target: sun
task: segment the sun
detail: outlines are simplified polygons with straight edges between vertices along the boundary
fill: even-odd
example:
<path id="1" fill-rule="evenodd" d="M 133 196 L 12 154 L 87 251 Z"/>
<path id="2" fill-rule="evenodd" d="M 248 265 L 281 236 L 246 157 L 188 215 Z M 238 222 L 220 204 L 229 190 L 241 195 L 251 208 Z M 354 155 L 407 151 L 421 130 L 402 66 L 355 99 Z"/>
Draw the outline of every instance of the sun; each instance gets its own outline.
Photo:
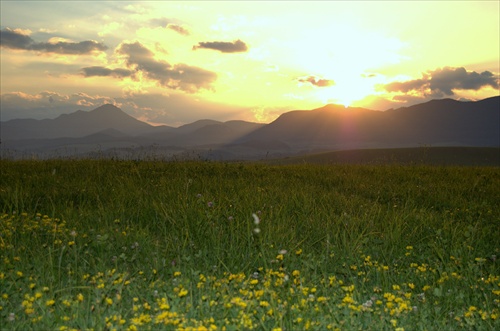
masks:
<path id="1" fill-rule="evenodd" d="M 303 38 L 294 38 L 295 48 L 289 54 L 287 59 L 294 62 L 297 68 L 304 73 L 304 76 L 311 75 L 334 81 L 332 86 L 315 87 L 314 92 L 316 99 L 324 103 L 330 103 L 341 104 L 347 107 L 358 101 L 376 93 L 375 86 L 383 77 L 379 74 L 374 74 L 385 66 L 399 63 L 403 58 L 400 52 L 406 45 L 399 40 L 382 32 L 374 31 L 352 24 L 342 23 L 329 23 L 318 31 L 312 31 Z M 332 36 L 328 43 L 323 40 L 325 35 Z M 342 30 L 346 33 L 338 33 Z"/>
<path id="2" fill-rule="evenodd" d="M 330 103 L 343 105 L 346 108 L 350 106 L 354 103 L 376 93 L 374 87 L 373 82 L 366 79 L 358 75 L 358 77 L 353 76 L 342 80 L 336 81 L 335 85 L 329 87 L 316 89 L 315 97 L 324 104 L 330 104 Z"/>

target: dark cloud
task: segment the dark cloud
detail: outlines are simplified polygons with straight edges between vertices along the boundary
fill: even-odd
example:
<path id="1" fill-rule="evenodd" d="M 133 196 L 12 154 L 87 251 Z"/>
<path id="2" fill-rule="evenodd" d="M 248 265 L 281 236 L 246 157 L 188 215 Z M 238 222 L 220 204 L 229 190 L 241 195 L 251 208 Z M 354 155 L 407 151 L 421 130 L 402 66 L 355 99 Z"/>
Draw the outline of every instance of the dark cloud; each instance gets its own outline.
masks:
<path id="1" fill-rule="evenodd" d="M 153 79 L 159 79 L 163 76 L 167 75 L 171 66 L 171 65 L 163 61 L 159 61 L 154 58 L 154 53 L 140 43 L 136 42 L 134 43 L 122 43 L 116 51 L 117 53 L 125 56 L 127 66 L 146 73 Z"/>
<path id="2" fill-rule="evenodd" d="M 0 46 L 13 49 L 29 49 L 30 45 L 34 44 L 34 40 L 29 36 L 13 30 L 7 28 L 0 31 Z"/>
<path id="3" fill-rule="evenodd" d="M 488 86 L 499 89 L 499 77 L 488 70 L 481 73 L 473 71 L 468 71 L 462 67 L 455 68 L 451 67 L 445 67 L 424 73 L 422 78 L 403 82 L 394 82 L 384 86 L 385 90 L 389 92 L 401 92 L 405 93 L 414 91 L 426 96 L 432 96 L 437 97 L 450 96 L 455 95 L 454 90 L 477 90 Z"/>
<path id="4" fill-rule="evenodd" d="M 98 76 L 112 76 L 117 78 L 130 77 L 134 77 L 134 74 L 140 72 L 146 78 L 156 81 L 161 85 L 173 89 L 177 89 L 192 93 L 203 88 L 210 89 L 212 84 L 217 78 L 216 73 L 197 67 L 181 64 L 172 65 L 164 61 L 158 60 L 154 58 L 154 53 L 140 43 L 136 42 L 134 43 L 123 43 L 117 48 L 116 52 L 124 57 L 127 68 L 111 69 L 99 66 L 82 68 L 82 72 L 85 77 Z"/>
<path id="5" fill-rule="evenodd" d="M 170 29 L 182 35 L 186 36 L 190 35 L 190 31 L 181 25 L 184 23 L 180 20 L 168 18 L 163 17 L 161 18 L 155 18 L 151 19 L 148 21 L 150 25 L 151 26 L 155 28 L 157 27 L 161 27 L 165 28 Z"/>
<path id="6" fill-rule="evenodd" d="M 67 42 L 47 43 L 36 43 L 31 46 L 31 50 L 41 51 L 43 52 L 63 54 L 78 55 L 89 54 L 95 51 L 101 52 L 106 50 L 107 46 L 104 45 L 95 41 L 83 41 L 76 43 Z"/>
<path id="7" fill-rule="evenodd" d="M 320 79 L 314 76 L 306 76 L 308 77 L 304 77 L 298 78 L 298 81 L 302 83 L 309 83 L 315 86 L 320 87 L 326 87 L 335 85 L 335 82 L 332 80 L 324 79 Z"/>
<path id="8" fill-rule="evenodd" d="M 467 72 L 465 68 L 448 68 L 439 69 L 432 72 L 432 77 L 430 81 L 430 86 L 431 90 L 438 90 L 447 95 L 453 95 L 453 89 L 462 90 L 478 90 L 486 86 L 490 86 L 493 88 L 499 88 L 499 79 L 489 71 L 485 71 L 481 73 L 478 73 L 474 71 Z"/>
<path id="9" fill-rule="evenodd" d="M 238 39 L 237 41 L 231 42 L 216 41 L 212 42 L 201 42 L 197 45 L 193 46 L 193 50 L 201 49 L 211 49 L 219 51 L 223 53 L 230 53 L 245 52 L 248 50 L 248 46 L 242 41 Z"/>
<path id="10" fill-rule="evenodd" d="M 90 54 L 94 52 L 101 52 L 106 50 L 109 48 L 101 43 L 94 41 L 83 41 L 78 43 L 61 41 L 55 43 L 45 42 L 36 42 L 29 36 L 17 31 L 7 28 L 0 31 L 0 46 L 3 47 L 12 49 L 36 51 L 61 54 L 77 55 Z"/>
<path id="11" fill-rule="evenodd" d="M 166 28 L 170 29 L 177 32 L 178 33 L 185 36 L 190 35 L 190 31 L 185 28 L 179 25 L 170 23 L 171 24 L 167 24 Z"/>
<path id="12" fill-rule="evenodd" d="M 189 92 L 194 92 L 200 88 L 210 89 L 212 83 L 218 77 L 215 73 L 201 68 L 189 66 L 184 64 L 178 64 L 173 66 L 164 61 L 155 60 L 153 53 L 148 49 L 138 42 L 130 44 L 124 43 L 119 48 L 117 52 L 127 57 L 126 63 L 128 67 L 143 72 L 149 78 L 157 81 L 162 85 L 174 89 L 180 89 Z"/>
<path id="13" fill-rule="evenodd" d="M 103 76 L 110 76 L 118 78 L 128 77 L 132 76 L 134 72 L 130 70 L 126 69 L 119 68 L 115 69 L 110 69 L 105 67 L 99 66 L 91 66 L 93 67 L 88 67 L 82 68 L 82 73 L 84 77 Z"/>
<path id="14" fill-rule="evenodd" d="M 424 87 L 428 82 L 428 78 L 424 78 L 426 79 L 419 79 L 402 82 L 393 82 L 385 85 L 384 88 L 389 92 L 406 92 L 404 93 L 414 90 L 418 90 Z"/>

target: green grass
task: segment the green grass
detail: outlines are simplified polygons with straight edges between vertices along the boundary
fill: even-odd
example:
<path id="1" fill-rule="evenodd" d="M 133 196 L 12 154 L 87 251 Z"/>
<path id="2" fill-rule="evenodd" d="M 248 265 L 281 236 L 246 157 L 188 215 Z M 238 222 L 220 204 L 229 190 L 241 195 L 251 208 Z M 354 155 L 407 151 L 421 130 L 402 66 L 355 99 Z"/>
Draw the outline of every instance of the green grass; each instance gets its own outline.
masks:
<path id="1" fill-rule="evenodd" d="M 273 165 L 199 162 L 148 162 L 92 160 L 4 161 L 0 162 L 0 253 L 0 321 L 3 329 L 108 330 L 161 329 L 274 330 L 330 329 L 351 330 L 500 330 L 500 274 L 498 258 L 500 254 L 500 167 L 446 167 L 383 165 Z M 256 225 L 253 213 L 261 221 Z"/>
<path id="2" fill-rule="evenodd" d="M 268 161 L 268 163 L 275 164 L 294 164 L 298 163 L 307 164 L 373 164 L 385 165 L 389 164 L 402 165 L 428 165 L 451 166 L 500 166 L 500 148 L 496 147 L 441 147 L 421 146 L 423 147 L 409 148 L 371 149 L 343 150 L 311 154 L 282 158 Z"/>

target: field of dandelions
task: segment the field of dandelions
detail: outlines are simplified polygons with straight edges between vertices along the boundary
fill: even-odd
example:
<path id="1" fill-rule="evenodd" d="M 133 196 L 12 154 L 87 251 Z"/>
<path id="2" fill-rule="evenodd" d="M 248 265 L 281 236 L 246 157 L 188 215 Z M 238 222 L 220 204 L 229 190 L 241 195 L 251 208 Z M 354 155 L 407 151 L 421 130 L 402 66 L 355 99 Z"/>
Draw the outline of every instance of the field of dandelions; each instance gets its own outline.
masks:
<path id="1" fill-rule="evenodd" d="M 397 330 L 500 330 L 500 167 L 472 167 L 303 165 L 273 166 L 261 164 L 84 160 L 4 161 L 0 162 L 0 325 L 3 330 Z"/>

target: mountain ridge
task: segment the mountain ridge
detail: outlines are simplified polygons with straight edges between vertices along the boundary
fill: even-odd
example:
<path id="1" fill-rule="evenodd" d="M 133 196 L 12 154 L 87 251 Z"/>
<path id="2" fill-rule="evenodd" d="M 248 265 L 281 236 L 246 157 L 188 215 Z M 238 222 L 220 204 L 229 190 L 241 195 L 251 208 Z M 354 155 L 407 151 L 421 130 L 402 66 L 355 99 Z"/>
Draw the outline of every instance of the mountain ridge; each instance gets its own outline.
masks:
<path id="1" fill-rule="evenodd" d="M 191 150 L 204 155 L 210 151 L 210 155 L 224 159 L 257 158 L 272 152 L 276 155 L 287 155 L 316 151 L 368 148 L 384 148 L 413 147 L 422 145 L 445 146 L 500 146 L 500 95 L 477 101 L 460 101 L 452 99 L 439 99 L 411 106 L 381 111 L 330 104 L 311 110 L 293 110 L 282 114 L 271 123 L 265 124 L 235 120 L 223 122 L 209 119 L 199 120 L 177 128 L 166 126 L 156 127 L 136 119 L 115 106 L 108 104 L 87 112 L 80 110 L 74 113 L 61 115 L 54 119 L 35 120 L 29 119 L 18 119 L 1 122 L 2 155 L 7 151 L 33 152 L 47 155 L 63 148 L 65 139 L 72 150 L 71 154 L 83 155 L 94 148 L 103 148 L 108 151 L 123 149 L 131 150 L 155 146 L 155 150 L 165 155 L 182 150 Z"/>
<path id="2" fill-rule="evenodd" d="M 328 105 L 309 111 L 293 111 L 283 114 L 274 121 L 264 127 L 253 132 L 239 140 L 269 139 L 271 140 L 279 138 L 286 143 L 299 143 L 306 140 L 308 144 L 328 144 L 335 147 L 345 141 L 349 141 L 355 143 L 361 141 L 369 141 L 373 143 L 386 144 L 394 143 L 398 141 L 407 144 L 411 143 L 448 144 L 484 145 L 499 145 L 500 97 L 495 97 L 474 102 L 466 102 L 442 100 L 434 100 L 429 102 L 408 107 L 385 111 L 373 111 L 358 107 L 354 108 Z M 473 130 L 468 136 L 463 133 Z M 481 134 L 488 136 L 480 139 Z"/>

